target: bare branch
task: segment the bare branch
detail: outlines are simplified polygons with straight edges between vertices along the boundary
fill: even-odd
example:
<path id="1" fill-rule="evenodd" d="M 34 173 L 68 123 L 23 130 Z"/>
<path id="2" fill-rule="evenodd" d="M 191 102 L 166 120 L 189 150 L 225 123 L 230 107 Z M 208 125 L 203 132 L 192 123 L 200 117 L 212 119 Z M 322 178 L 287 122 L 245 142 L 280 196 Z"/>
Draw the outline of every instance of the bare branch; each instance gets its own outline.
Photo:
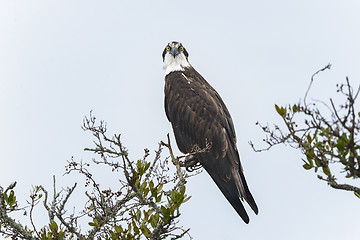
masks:
<path id="1" fill-rule="evenodd" d="M 331 64 L 330 63 L 324 67 L 316 72 L 312 75 L 310 83 L 304 97 L 304 106 L 307 107 L 306 100 L 308 93 L 311 87 L 315 76 L 321 72 L 331 68 Z"/>

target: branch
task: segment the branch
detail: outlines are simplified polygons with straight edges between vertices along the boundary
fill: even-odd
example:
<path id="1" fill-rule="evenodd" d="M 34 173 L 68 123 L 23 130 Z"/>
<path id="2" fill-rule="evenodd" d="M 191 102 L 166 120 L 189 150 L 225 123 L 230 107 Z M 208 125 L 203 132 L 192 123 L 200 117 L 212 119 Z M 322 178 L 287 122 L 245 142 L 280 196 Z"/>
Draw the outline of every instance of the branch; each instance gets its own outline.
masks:
<path id="1" fill-rule="evenodd" d="M 313 169 L 316 173 L 320 168 L 326 177 L 318 177 L 323 180 L 325 179 L 332 188 L 356 192 L 360 197 L 359 188 L 346 184 L 339 184 L 335 181 L 335 177 L 332 173 L 330 168 L 338 170 L 338 168 L 332 168 L 334 163 L 341 164 L 344 171 L 339 173 L 345 172 L 347 178 L 351 177 L 355 179 L 360 177 L 359 136 L 360 126 L 359 114 L 355 110 L 355 100 L 360 90 L 359 86 L 354 98 L 353 90 L 347 77 L 346 84 L 337 84 L 337 91 L 346 97 L 344 105 L 340 105 L 340 109 L 336 109 L 334 102 L 330 97 L 330 107 L 322 101 L 314 101 L 311 106 L 306 103 L 307 96 L 316 75 L 325 70 L 330 69 L 331 65 L 329 64 L 313 74 L 308 88 L 305 94 L 303 104 L 300 103 L 283 107 L 275 106 L 276 111 L 281 117 L 286 127 L 282 130 L 275 124 L 275 129 L 271 129 L 267 126 L 263 126 L 257 123 L 266 135 L 265 142 L 269 147 L 260 150 L 256 149 L 251 141 L 249 143 L 255 152 L 259 152 L 268 150 L 276 145 L 284 144 L 301 150 L 306 157 L 302 159 L 304 163 L 303 167 L 307 170 Z M 319 110 L 318 103 L 325 105 L 330 114 L 330 119 Z M 302 123 L 295 122 L 295 116 L 300 116 Z"/>
<path id="2" fill-rule="evenodd" d="M 6 203 L 5 199 L 4 194 L 8 190 L 14 188 L 16 184 L 16 182 L 15 182 L 9 186 L 4 193 L 2 186 L 1 188 L 0 186 L 0 215 L 1 225 L 6 228 L 8 228 L 12 231 L 8 232 L 3 232 L 5 231 L 1 230 L 2 233 L 8 236 L 12 236 L 15 238 L 13 239 L 20 238 L 32 240 L 34 240 L 37 238 L 33 237 L 33 236 L 32 232 L 24 228 L 22 224 L 16 222 L 15 220 L 8 216 L 8 211 L 6 207 Z"/>
<path id="3" fill-rule="evenodd" d="M 181 169 L 179 158 L 180 157 L 175 157 L 171 146 L 169 134 L 168 132 L 167 137 L 167 143 L 165 143 L 162 141 L 161 140 L 161 144 L 169 149 L 170 156 L 172 160 L 172 163 L 175 165 L 176 169 L 177 176 L 178 176 L 180 181 L 179 182 L 179 186 L 178 184 L 179 189 L 182 189 L 186 183 L 186 178 L 185 180 L 184 175 Z"/>
<path id="4" fill-rule="evenodd" d="M 360 196 L 360 188 L 347 184 L 338 184 L 334 178 L 323 178 L 322 176 L 318 175 L 318 177 L 319 179 L 327 182 L 332 188 L 337 189 L 349 191 L 352 191 L 358 193 Z"/>
<path id="5" fill-rule="evenodd" d="M 327 70 L 325 69 L 329 69 L 330 71 L 331 65 L 330 63 L 324 67 L 316 72 L 312 75 L 310 83 L 304 97 L 304 103 L 305 107 L 307 107 L 306 100 L 307 95 L 310 89 L 313 82 L 315 76 L 321 72 Z"/>

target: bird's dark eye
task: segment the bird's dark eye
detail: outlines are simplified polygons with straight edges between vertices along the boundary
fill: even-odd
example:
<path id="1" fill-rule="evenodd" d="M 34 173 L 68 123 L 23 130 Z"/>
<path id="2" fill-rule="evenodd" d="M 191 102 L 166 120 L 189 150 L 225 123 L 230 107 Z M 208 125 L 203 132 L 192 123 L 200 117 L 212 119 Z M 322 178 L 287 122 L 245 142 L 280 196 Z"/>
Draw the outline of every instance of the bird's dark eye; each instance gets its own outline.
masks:
<path id="1" fill-rule="evenodd" d="M 168 51 L 170 51 L 171 47 L 170 49 L 170 46 L 167 46 L 166 49 Z"/>
<path id="2" fill-rule="evenodd" d="M 180 51 L 183 51 L 184 49 L 181 45 L 179 48 Z"/>

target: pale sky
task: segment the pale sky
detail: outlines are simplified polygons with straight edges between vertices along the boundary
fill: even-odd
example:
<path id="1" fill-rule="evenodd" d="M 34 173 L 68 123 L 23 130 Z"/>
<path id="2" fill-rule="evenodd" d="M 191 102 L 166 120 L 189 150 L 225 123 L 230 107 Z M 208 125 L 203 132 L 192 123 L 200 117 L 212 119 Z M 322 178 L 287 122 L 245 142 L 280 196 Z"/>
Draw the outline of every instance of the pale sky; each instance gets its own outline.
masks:
<path id="1" fill-rule="evenodd" d="M 258 217 L 247 207 L 251 224 L 245 224 L 222 195 L 205 171 L 188 182 L 188 192 L 193 198 L 182 207 L 181 225 L 192 228 L 190 232 L 194 239 L 249 239 L 253 240 L 272 239 L 280 240 L 293 239 L 341 239 L 354 240 L 359 238 L 360 201 L 351 193 L 332 189 L 318 180 L 314 172 L 303 170 L 300 152 L 281 145 L 267 153 L 255 153 L 247 142 L 251 140 L 261 147 L 264 135 L 254 123 L 282 123 L 275 113 L 274 104 L 296 103 L 304 95 L 312 74 L 330 62 L 334 68 L 317 76 L 309 97 L 326 101 L 336 92 L 335 85 L 347 76 L 354 85 L 360 84 L 360 3 L 356 1 L 280 1 L 164 1 L 76 1 L 72 0 L 50 1 L 0 0 L 0 138 L 1 164 L 0 185 L 4 187 L 16 180 L 18 184 L 16 191 L 21 204 L 25 204 L 32 185 L 44 184 L 50 189 L 52 175 L 56 175 L 59 188 L 69 186 L 75 181 L 83 183 L 83 179 L 63 175 L 66 163 L 72 156 L 79 160 L 90 161 L 92 155 L 83 152 L 83 148 L 91 146 L 92 137 L 81 130 L 82 119 L 91 109 L 98 119 L 106 119 L 111 133 L 121 133 L 123 141 L 134 160 L 142 157 L 144 148 L 149 148 L 153 156 L 159 141 L 166 139 L 166 134 L 173 131 L 164 113 L 163 100 L 164 74 L 161 55 L 167 43 L 174 40 L 182 42 L 189 53 L 189 61 L 221 95 L 232 116 L 237 134 L 241 159 L 249 186 L 259 208 Z M 116 184 L 116 179 L 109 180 L 100 167 L 97 174 L 106 184 Z M 45 214 L 36 213 L 41 220 Z"/>

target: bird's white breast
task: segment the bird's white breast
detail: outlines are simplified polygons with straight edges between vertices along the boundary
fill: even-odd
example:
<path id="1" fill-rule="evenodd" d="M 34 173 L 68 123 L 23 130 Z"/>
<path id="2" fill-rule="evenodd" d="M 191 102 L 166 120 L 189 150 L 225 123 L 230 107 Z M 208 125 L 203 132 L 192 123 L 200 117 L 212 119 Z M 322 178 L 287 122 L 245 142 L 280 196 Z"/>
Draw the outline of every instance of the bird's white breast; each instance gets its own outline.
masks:
<path id="1" fill-rule="evenodd" d="M 164 60 L 164 64 L 163 68 L 165 69 L 166 73 L 166 75 L 174 71 L 182 71 L 185 69 L 183 68 L 189 67 L 191 66 L 184 55 L 185 54 L 180 54 L 175 57 L 175 58 L 170 54 L 166 54 Z"/>

